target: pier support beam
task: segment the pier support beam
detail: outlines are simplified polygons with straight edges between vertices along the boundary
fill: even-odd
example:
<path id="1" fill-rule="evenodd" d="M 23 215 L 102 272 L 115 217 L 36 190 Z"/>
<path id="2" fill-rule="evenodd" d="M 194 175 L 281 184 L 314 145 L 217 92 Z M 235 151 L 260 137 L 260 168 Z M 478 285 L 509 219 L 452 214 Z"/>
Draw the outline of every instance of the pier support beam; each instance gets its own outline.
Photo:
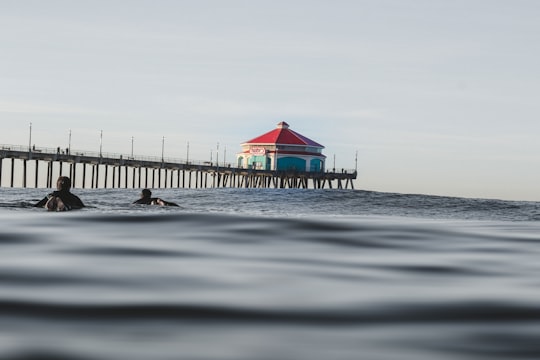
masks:
<path id="1" fill-rule="evenodd" d="M 52 163 L 50 160 L 47 164 L 46 184 L 46 187 L 49 188 L 50 188 L 50 184 L 49 186 L 50 180 L 52 169 Z"/>
<path id="2" fill-rule="evenodd" d="M 76 164 L 74 163 L 70 163 L 70 169 L 71 177 L 72 187 L 76 187 Z"/>
<path id="3" fill-rule="evenodd" d="M 37 188 L 38 188 L 38 183 L 39 165 L 39 161 L 37 158 L 35 161 L 35 172 L 34 187 Z M 0 165 L 1 167 L 1 162 Z"/>
<path id="4" fill-rule="evenodd" d="M 15 161 L 15 160 L 13 157 L 11 160 L 11 186 L 13 189 L 14 185 L 14 171 L 15 165 L 14 167 Z"/>
<path id="5" fill-rule="evenodd" d="M 92 164 L 94 165 L 91 165 L 91 177 L 90 188 L 92 188 L 93 190 L 94 186 L 95 170 L 96 165 Z"/>
<path id="6" fill-rule="evenodd" d="M 148 173 L 149 169 L 147 168 L 145 168 L 145 186 L 143 187 L 147 188 L 149 187 L 148 184 Z"/>
<path id="7" fill-rule="evenodd" d="M 86 166 L 87 168 L 86 164 L 83 163 L 82 166 L 83 164 L 83 169 L 82 182 L 82 186 L 83 190 L 85 188 L 86 176 Z"/>
<path id="8" fill-rule="evenodd" d="M 116 186 L 116 174 L 117 170 L 116 166 L 113 165 L 108 167 L 111 169 L 112 175 L 111 183 L 110 187 L 113 188 L 117 187 Z"/>
<path id="9" fill-rule="evenodd" d="M 22 187 L 25 188 L 27 187 L 27 160 L 23 160 L 23 172 Z"/>
<path id="10" fill-rule="evenodd" d="M 105 170 L 104 177 L 104 186 L 105 190 L 107 188 L 108 176 L 108 170 L 109 166 L 105 164 L 104 166 Z"/>

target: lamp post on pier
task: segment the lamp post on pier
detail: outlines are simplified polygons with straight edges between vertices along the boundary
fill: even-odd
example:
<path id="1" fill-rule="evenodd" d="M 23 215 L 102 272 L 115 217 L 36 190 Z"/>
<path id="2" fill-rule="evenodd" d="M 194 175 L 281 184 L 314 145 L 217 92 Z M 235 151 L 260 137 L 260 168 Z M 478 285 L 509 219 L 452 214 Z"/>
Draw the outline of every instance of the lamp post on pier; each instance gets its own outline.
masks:
<path id="1" fill-rule="evenodd" d="M 32 133 L 32 124 L 30 121 L 29 128 L 29 143 L 28 150 L 31 154 L 32 149 L 31 145 Z"/>
<path id="2" fill-rule="evenodd" d="M 132 160 L 134 156 L 133 152 L 134 146 L 134 138 L 132 135 L 131 140 L 131 158 Z"/>
<path id="3" fill-rule="evenodd" d="M 69 129 L 69 133 L 68 146 L 68 155 L 72 154 L 71 153 L 71 129 Z"/>
<path id="4" fill-rule="evenodd" d="M 219 166 L 219 142 L 217 143 L 216 154 L 216 166 Z"/>
<path id="5" fill-rule="evenodd" d="M 163 164 L 164 161 L 164 142 L 165 138 L 163 135 L 162 140 L 162 149 L 161 160 Z"/>
<path id="6" fill-rule="evenodd" d="M 102 155 L 102 140 L 103 130 L 100 130 L 100 145 L 99 156 L 101 159 Z"/>

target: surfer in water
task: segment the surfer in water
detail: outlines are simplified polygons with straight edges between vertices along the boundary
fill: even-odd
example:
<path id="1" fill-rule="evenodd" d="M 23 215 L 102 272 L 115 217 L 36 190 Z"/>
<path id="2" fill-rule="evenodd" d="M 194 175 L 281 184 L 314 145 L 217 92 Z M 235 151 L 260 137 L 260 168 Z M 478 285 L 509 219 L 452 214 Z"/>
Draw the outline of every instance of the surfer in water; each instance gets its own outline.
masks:
<path id="1" fill-rule="evenodd" d="M 159 198 L 151 198 L 152 194 L 150 190 L 148 189 L 143 189 L 141 193 L 141 196 L 139 200 L 136 200 L 133 204 L 155 205 L 166 206 L 179 206 L 175 203 L 166 201 Z"/>
<path id="2" fill-rule="evenodd" d="M 42 207 L 46 208 L 50 211 L 65 211 L 75 209 L 79 209 L 85 207 L 85 206 L 79 197 L 75 195 L 70 192 L 71 185 L 71 181 L 69 177 L 64 176 L 60 176 L 57 181 L 57 190 L 49 194 L 44 198 L 33 206 L 36 207 Z"/>

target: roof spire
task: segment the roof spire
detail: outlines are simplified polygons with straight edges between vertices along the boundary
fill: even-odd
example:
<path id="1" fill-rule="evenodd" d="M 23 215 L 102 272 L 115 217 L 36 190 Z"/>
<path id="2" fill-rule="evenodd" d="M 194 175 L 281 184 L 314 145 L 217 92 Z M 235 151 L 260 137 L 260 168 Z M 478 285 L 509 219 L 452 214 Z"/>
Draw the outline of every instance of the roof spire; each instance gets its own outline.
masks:
<path id="1" fill-rule="evenodd" d="M 283 121 L 277 124 L 277 128 L 282 129 L 287 129 L 289 128 L 289 124 Z"/>

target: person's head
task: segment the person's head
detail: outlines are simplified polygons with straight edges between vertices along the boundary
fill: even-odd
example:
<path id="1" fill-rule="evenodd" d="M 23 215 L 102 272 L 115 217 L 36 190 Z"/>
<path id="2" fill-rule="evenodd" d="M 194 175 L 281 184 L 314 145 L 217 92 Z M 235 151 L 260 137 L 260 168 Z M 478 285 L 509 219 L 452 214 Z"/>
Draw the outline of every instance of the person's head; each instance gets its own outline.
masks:
<path id="1" fill-rule="evenodd" d="M 60 176 L 57 181 L 57 189 L 60 190 L 69 191 L 71 187 L 71 181 L 69 177 L 64 176 Z"/>
<path id="2" fill-rule="evenodd" d="M 150 198 L 152 193 L 151 192 L 149 189 L 143 189 L 141 193 L 141 197 L 144 198 Z"/>

